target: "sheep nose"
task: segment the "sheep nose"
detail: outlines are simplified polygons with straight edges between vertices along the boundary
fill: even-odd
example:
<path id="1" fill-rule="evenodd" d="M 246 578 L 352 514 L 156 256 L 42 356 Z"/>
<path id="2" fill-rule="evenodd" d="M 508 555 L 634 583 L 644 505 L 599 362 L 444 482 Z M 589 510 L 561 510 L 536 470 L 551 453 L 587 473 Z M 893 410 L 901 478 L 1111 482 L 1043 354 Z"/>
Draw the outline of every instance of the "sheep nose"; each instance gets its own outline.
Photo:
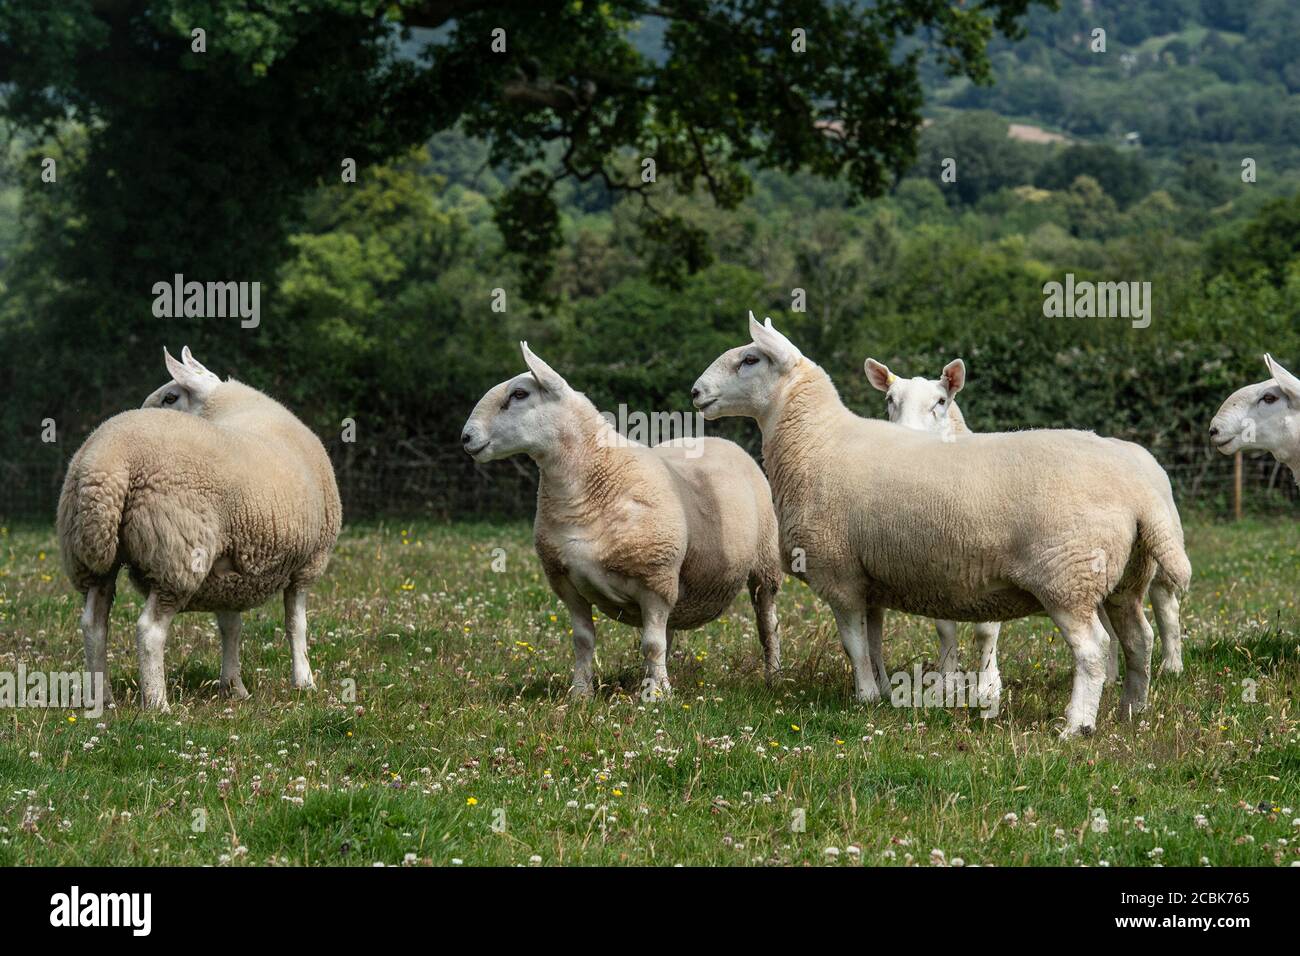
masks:
<path id="1" fill-rule="evenodd" d="M 697 400 L 701 394 L 701 390 L 698 386 L 694 386 L 691 391 L 691 396 L 692 400 Z"/>
<path id="2" fill-rule="evenodd" d="M 1216 437 L 1219 433 L 1220 429 L 1216 426 L 1209 428 L 1209 434 L 1211 438 Z"/>
<path id="3" fill-rule="evenodd" d="M 463 447 L 464 446 L 468 446 L 472 441 L 473 437 L 470 431 L 466 430 L 461 437 Z"/>

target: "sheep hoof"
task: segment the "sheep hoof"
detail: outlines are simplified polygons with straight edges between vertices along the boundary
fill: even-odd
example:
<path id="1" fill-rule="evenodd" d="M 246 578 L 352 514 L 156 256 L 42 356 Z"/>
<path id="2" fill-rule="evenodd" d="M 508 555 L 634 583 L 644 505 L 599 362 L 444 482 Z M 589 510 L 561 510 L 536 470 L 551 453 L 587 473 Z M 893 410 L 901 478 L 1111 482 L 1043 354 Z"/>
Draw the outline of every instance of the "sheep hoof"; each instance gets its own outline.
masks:
<path id="1" fill-rule="evenodd" d="M 220 696 L 234 700 L 243 700 L 247 699 L 251 696 L 242 683 L 242 679 L 236 678 L 229 681 L 222 681 L 220 688 Z"/>
<path id="2" fill-rule="evenodd" d="M 1178 676 L 1183 673 L 1184 667 L 1181 659 L 1173 660 L 1166 658 L 1161 661 L 1158 672 L 1160 675 L 1167 674 L 1174 676 Z"/>
<path id="3" fill-rule="evenodd" d="M 859 689 L 856 694 L 856 699 L 859 704 L 873 704 L 881 701 L 881 694 L 879 689 L 874 683 L 866 687 Z"/>
<path id="4" fill-rule="evenodd" d="M 655 678 L 647 676 L 642 682 L 639 693 L 642 701 L 646 703 L 650 703 L 670 697 L 672 693 L 671 685 L 666 677 Z"/>
<path id="5" fill-rule="evenodd" d="M 304 681 L 296 678 L 292 680 L 291 685 L 294 690 L 316 690 L 316 685 L 313 678 L 309 676 Z"/>
<path id="6" fill-rule="evenodd" d="M 1147 709 L 1147 703 L 1145 699 L 1136 699 L 1122 698 L 1120 703 L 1118 716 L 1120 720 L 1129 720 L 1142 713 Z"/>
<path id="7" fill-rule="evenodd" d="M 574 681 L 569 689 L 569 697 L 576 700 L 587 700 L 594 697 L 594 687 L 590 680 Z"/>
<path id="8" fill-rule="evenodd" d="M 1095 731 L 1094 725 L 1081 725 L 1076 727 L 1067 726 L 1060 734 L 1060 739 L 1064 740 L 1072 738 L 1077 736 L 1082 737 L 1089 737 L 1093 735 Z"/>

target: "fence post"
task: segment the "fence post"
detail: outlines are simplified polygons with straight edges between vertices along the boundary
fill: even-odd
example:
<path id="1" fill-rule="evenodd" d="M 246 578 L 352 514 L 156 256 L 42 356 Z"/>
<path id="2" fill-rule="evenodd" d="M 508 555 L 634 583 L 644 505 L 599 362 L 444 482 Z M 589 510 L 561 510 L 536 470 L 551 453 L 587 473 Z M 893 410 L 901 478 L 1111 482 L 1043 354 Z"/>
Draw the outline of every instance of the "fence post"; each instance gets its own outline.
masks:
<path id="1" fill-rule="evenodd" d="M 1237 451 L 1234 456 L 1234 514 L 1235 520 L 1241 520 L 1242 516 L 1243 459 L 1242 451 Z"/>

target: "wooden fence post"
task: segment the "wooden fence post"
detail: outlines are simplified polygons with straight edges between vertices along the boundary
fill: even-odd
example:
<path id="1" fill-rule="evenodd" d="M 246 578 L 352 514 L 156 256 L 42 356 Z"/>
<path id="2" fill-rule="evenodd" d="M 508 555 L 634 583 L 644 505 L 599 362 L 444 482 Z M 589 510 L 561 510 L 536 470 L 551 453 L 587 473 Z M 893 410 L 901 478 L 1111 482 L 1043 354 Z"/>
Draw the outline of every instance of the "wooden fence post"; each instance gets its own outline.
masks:
<path id="1" fill-rule="evenodd" d="M 1235 520 L 1241 520 L 1242 516 L 1243 459 L 1242 451 L 1237 451 L 1234 456 L 1234 514 Z"/>

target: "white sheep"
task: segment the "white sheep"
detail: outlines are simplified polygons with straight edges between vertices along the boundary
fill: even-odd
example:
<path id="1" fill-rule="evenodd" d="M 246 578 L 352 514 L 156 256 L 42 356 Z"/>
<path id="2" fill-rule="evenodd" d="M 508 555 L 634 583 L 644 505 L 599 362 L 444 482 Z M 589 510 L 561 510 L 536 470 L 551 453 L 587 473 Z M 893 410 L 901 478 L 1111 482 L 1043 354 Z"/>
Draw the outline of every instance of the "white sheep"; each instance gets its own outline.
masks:
<path id="1" fill-rule="evenodd" d="M 759 324 L 750 314 L 751 344 L 726 351 L 697 380 L 691 396 L 704 417 L 745 416 L 756 418 L 763 435 L 763 454 L 779 517 L 783 561 L 799 548 L 803 561 L 789 568 L 831 606 L 853 669 L 857 697 L 864 701 L 879 699 L 883 669 L 877 654 L 882 608 L 953 620 L 993 621 L 1046 612 L 1060 628 L 1075 657 L 1075 679 L 1062 736 L 1093 731 L 1105 676 L 1106 633 L 1096 610 L 1103 600 L 1129 660 L 1120 709 L 1123 718 L 1146 708 L 1152 635 L 1141 601 L 1159 564 L 1184 589 L 1191 571 L 1163 500 L 1135 476 L 1131 458 L 1110 442 L 1087 432 L 1056 430 L 977 434 L 951 444 L 892 423 L 860 418 L 844 406 L 827 374 L 770 325 Z"/>
<path id="2" fill-rule="evenodd" d="M 1300 485 L 1300 380 L 1269 355 L 1263 356 L 1272 378 L 1237 390 L 1221 406 L 1212 421 L 1209 434 L 1216 448 L 1224 455 L 1232 455 L 1239 451 L 1269 451 L 1277 461 L 1287 465 L 1296 481 Z"/>
<path id="3" fill-rule="evenodd" d="M 960 358 L 948 363 L 937 380 L 929 380 L 922 377 L 900 378 L 882 363 L 868 357 L 864 364 L 868 380 L 877 389 L 885 393 L 889 420 L 907 427 L 937 434 L 947 442 L 971 433 L 955 399 L 967 381 L 965 364 Z M 1177 588 L 1158 569 L 1149 593 L 1163 648 L 1160 672 L 1175 674 L 1183 672 L 1182 639 Z M 1182 528 L 1168 475 L 1148 451 L 1137 444 L 1109 438 L 1132 456 L 1135 465 L 1150 482 L 1153 488 L 1166 502 L 1181 539 Z M 982 622 L 975 625 L 981 663 L 990 662 L 993 670 L 988 680 L 990 686 L 1001 688 L 996 666 L 996 645 L 999 629 L 998 622 Z M 954 622 L 935 621 L 940 637 L 940 669 L 946 672 L 957 670 L 956 626 Z M 1116 679 L 1118 672 L 1119 641 L 1111 639 L 1107 678 Z M 1112 629 L 1102 606 L 1098 615 L 1109 633 Z"/>
<path id="4" fill-rule="evenodd" d="M 645 670 L 641 696 L 648 700 L 671 692 L 666 666 L 674 630 L 698 627 L 722 615 L 742 587 L 748 586 L 770 680 L 781 662 L 774 600 L 782 579 L 775 515 L 767 482 L 754 460 L 735 444 L 718 438 L 686 438 L 647 447 L 621 436 L 591 402 L 521 342 L 527 372 L 494 386 L 478 402 L 462 432 L 463 447 L 478 463 L 526 453 L 540 468 L 534 543 L 550 585 L 570 611 L 575 653 L 571 692 L 577 697 L 593 695 L 594 605 L 614 619 L 640 628 Z"/>
<path id="5" fill-rule="evenodd" d="M 136 628 L 142 705 L 166 710 L 164 649 L 172 618 L 181 611 L 215 611 L 222 637 L 221 692 L 247 698 L 239 666 L 240 614 L 283 591 L 286 629 L 292 652 L 292 687 L 314 688 L 306 642 L 306 595 L 325 570 L 340 529 L 341 507 L 332 467 L 321 442 L 286 408 L 257 390 L 229 378 L 224 382 L 193 359 L 186 347 L 182 363 L 163 352 L 172 381 L 152 393 L 141 408 L 110 417 L 87 438 L 70 463 L 59 502 L 57 524 L 64 568 L 85 599 L 82 622 L 88 672 L 102 675 L 108 703 L 107 628 L 119 570 L 124 566 L 147 602 Z"/>
<path id="6" fill-rule="evenodd" d="M 947 443 L 970 433 L 954 396 L 964 388 L 966 372 L 964 362 L 959 358 L 945 365 L 938 380 L 932 381 L 919 377 L 903 380 L 872 358 L 867 358 L 864 365 L 869 382 L 876 388 L 886 393 L 887 414 L 890 421 L 911 429 L 935 434 Z M 1001 683 L 997 660 L 997 643 L 1000 632 L 1000 621 L 987 621 L 974 623 L 979 659 L 979 686 L 992 702 L 1000 699 Z M 957 622 L 938 619 L 933 622 L 940 639 L 939 668 L 945 675 L 958 672 Z"/>

